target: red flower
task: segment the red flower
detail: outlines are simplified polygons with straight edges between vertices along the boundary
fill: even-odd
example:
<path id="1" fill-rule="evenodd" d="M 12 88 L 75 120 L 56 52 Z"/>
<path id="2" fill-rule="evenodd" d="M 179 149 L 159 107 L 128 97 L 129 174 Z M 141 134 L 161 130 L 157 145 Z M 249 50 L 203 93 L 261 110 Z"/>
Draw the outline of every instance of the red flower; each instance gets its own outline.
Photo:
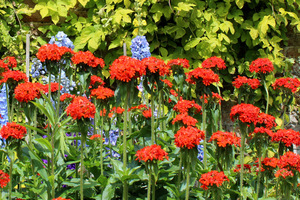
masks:
<path id="1" fill-rule="evenodd" d="M 170 94 L 176 97 L 178 96 L 177 92 L 175 90 L 171 89 L 170 92 Z"/>
<path id="2" fill-rule="evenodd" d="M 146 109 L 147 109 L 147 106 L 144 104 L 140 104 L 142 105 L 134 106 L 128 109 L 128 112 L 132 110 L 139 109 L 139 110 Z"/>
<path id="3" fill-rule="evenodd" d="M 50 86 L 51 92 L 52 93 L 56 92 L 57 90 L 58 92 L 59 87 L 59 83 L 52 82 Z M 42 89 L 46 95 L 47 93 L 48 95 L 49 89 L 49 84 L 45 84 L 47 85 L 43 85 Z M 60 85 L 60 90 L 64 87 Z"/>
<path id="4" fill-rule="evenodd" d="M 280 158 L 278 164 L 279 168 L 285 168 L 289 170 L 293 170 L 298 171 L 300 172 L 300 155 L 294 153 L 290 151 L 289 151 L 284 154 L 285 155 L 280 156 Z"/>
<path id="5" fill-rule="evenodd" d="M 82 52 L 84 51 L 79 51 L 74 54 L 71 59 L 74 64 L 78 65 L 87 66 L 95 68 L 98 67 L 103 68 L 105 65 L 105 63 L 103 59 L 102 58 L 98 58 L 93 55 L 90 51 Z"/>
<path id="6" fill-rule="evenodd" d="M 246 169 L 247 170 L 248 170 L 249 173 L 251 173 L 251 165 L 247 164 L 244 164 L 244 173 Z M 236 166 L 234 170 L 234 172 L 240 172 L 241 170 L 241 165 L 239 164 L 237 165 Z"/>
<path id="7" fill-rule="evenodd" d="M 279 170 L 275 173 L 275 177 L 277 178 L 281 176 L 282 177 L 285 179 L 287 177 L 293 177 L 294 176 L 293 172 L 288 170 L 284 168 Z"/>
<path id="8" fill-rule="evenodd" d="M 234 121 L 238 118 L 241 122 L 246 123 L 255 123 L 258 117 L 260 110 L 259 108 L 251 104 L 246 104 L 242 103 L 237 105 L 236 105 L 231 108 L 230 118 L 233 122 Z"/>
<path id="9" fill-rule="evenodd" d="M 178 115 L 173 119 L 172 124 L 173 124 L 178 121 L 181 121 L 184 125 L 191 126 L 195 126 L 197 123 L 198 122 L 197 119 L 194 118 L 190 116 L 186 113 L 183 113 Z"/>
<path id="10" fill-rule="evenodd" d="M 64 102 L 66 99 L 71 99 L 72 101 L 75 97 L 76 96 L 68 93 L 65 93 L 60 96 L 60 101 Z"/>
<path id="11" fill-rule="evenodd" d="M 292 78 L 286 77 L 288 78 L 279 78 L 274 81 L 276 82 L 272 84 L 272 86 L 274 90 L 279 89 L 287 89 L 291 90 L 292 93 L 295 93 L 298 89 L 300 86 L 300 82 L 298 78 Z"/>
<path id="12" fill-rule="evenodd" d="M 250 72 L 263 73 L 265 73 L 272 72 L 274 69 L 272 62 L 267 58 L 259 58 L 255 60 L 254 60 L 249 67 Z"/>
<path id="13" fill-rule="evenodd" d="M 273 132 L 272 130 L 262 127 L 257 127 L 255 128 L 253 133 L 249 133 L 249 136 L 251 140 L 253 136 L 254 137 L 258 134 L 262 135 L 263 136 L 267 136 L 272 137 L 274 133 Z"/>
<path id="14" fill-rule="evenodd" d="M 149 58 L 144 58 L 142 61 L 142 63 L 149 72 L 153 74 L 158 73 L 160 76 L 169 75 L 170 71 L 170 66 L 166 65 L 164 61 L 161 59 L 160 59 L 153 57 L 147 57 Z"/>
<path id="15" fill-rule="evenodd" d="M 111 112 L 114 112 L 121 115 L 121 114 L 126 110 L 120 107 L 115 108 L 117 107 L 113 107 L 111 110 Z"/>
<path id="16" fill-rule="evenodd" d="M 99 88 L 91 90 L 91 97 L 95 97 L 97 99 L 104 100 L 108 98 L 110 98 L 114 96 L 114 91 L 109 88 L 106 88 L 100 85 L 100 86 L 97 87 Z"/>
<path id="17" fill-rule="evenodd" d="M 273 128 L 271 127 L 276 127 L 277 125 L 275 121 L 275 117 L 271 115 L 264 113 L 260 113 L 259 112 L 258 117 L 255 122 L 254 125 L 258 127 L 259 126 L 263 126 L 269 129 Z"/>
<path id="18" fill-rule="evenodd" d="M 23 139 L 23 138 L 26 134 L 27 133 L 27 129 L 25 127 L 15 123 L 16 122 L 11 122 L 13 123 L 8 123 L 1 128 L 0 132 L 0 136 L 5 139 L 11 138 L 18 139 Z"/>
<path id="19" fill-rule="evenodd" d="M 263 172 L 264 171 L 269 170 L 267 171 L 272 171 L 278 166 L 279 160 L 277 158 L 273 157 L 269 158 L 267 157 L 263 159 L 261 163 L 262 165 L 261 171 Z M 258 160 L 257 161 L 258 163 Z"/>
<path id="20" fill-rule="evenodd" d="M 106 110 L 104 107 L 103 110 L 100 110 L 99 115 L 102 116 L 106 116 L 107 111 Z"/>
<path id="21" fill-rule="evenodd" d="M 216 67 L 220 70 L 225 69 L 226 69 L 226 67 L 225 63 L 223 59 L 215 56 L 211 57 L 203 61 L 202 66 L 204 68 L 208 69 Z"/>
<path id="22" fill-rule="evenodd" d="M 290 146 L 293 144 L 298 146 L 299 144 L 300 146 L 300 133 L 291 129 L 279 129 L 281 130 L 276 130 L 278 131 L 274 133 L 272 137 L 272 141 L 279 142 L 281 142 L 285 144 L 285 146 L 289 147 Z"/>
<path id="23" fill-rule="evenodd" d="M 196 113 L 200 113 L 202 108 L 200 105 L 196 104 L 194 100 L 190 101 L 191 100 L 182 100 L 182 99 L 177 102 L 177 104 L 172 108 L 177 112 L 178 112 L 182 114 L 183 113 L 187 113 L 190 109 L 194 110 L 195 115 Z"/>
<path id="24" fill-rule="evenodd" d="M 22 83 L 17 86 L 14 91 L 15 97 L 19 102 L 27 102 L 35 99 L 36 98 L 40 98 L 41 94 L 40 91 L 42 88 L 42 84 L 38 83 L 26 82 L 27 83 Z"/>
<path id="25" fill-rule="evenodd" d="M 212 96 L 206 96 L 208 95 L 204 94 L 204 103 L 208 104 L 206 103 L 208 103 L 208 99 L 211 98 L 212 98 L 213 101 L 217 103 L 221 104 L 221 101 L 224 100 L 221 96 L 217 93 L 212 92 Z M 200 99 L 203 99 L 203 96 L 201 96 Z"/>
<path id="26" fill-rule="evenodd" d="M 151 108 L 148 109 L 143 111 L 143 113 L 142 113 L 145 118 L 151 118 L 152 114 Z"/>
<path id="27" fill-rule="evenodd" d="M 213 70 L 201 68 L 200 67 L 193 70 L 188 73 L 187 72 L 187 77 L 186 81 L 192 84 L 195 84 L 197 80 L 198 81 L 202 81 L 203 84 L 207 86 L 213 83 L 219 82 L 219 76 L 212 71 Z"/>
<path id="28" fill-rule="evenodd" d="M 169 160 L 168 155 L 168 153 L 164 151 L 161 147 L 161 146 L 154 144 L 155 145 L 147 146 L 137 151 L 136 155 L 135 156 L 137 157 L 136 160 L 142 161 L 142 160 L 146 162 L 148 161 L 159 160 L 163 161 L 165 159 Z"/>
<path id="29" fill-rule="evenodd" d="M 94 86 L 97 82 L 97 85 L 104 85 L 105 84 L 103 80 L 101 79 L 102 78 L 95 75 L 92 75 L 91 78 L 90 82 L 90 86 Z"/>
<path id="30" fill-rule="evenodd" d="M 7 66 L 11 68 L 11 69 L 17 67 L 17 62 L 15 58 L 16 57 L 6 57 L 2 60 L 7 63 Z"/>
<path id="31" fill-rule="evenodd" d="M 16 85 L 21 82 L 28 82 L 28 78 L 24 72 L 20 71 L 16 70 L 18 71 L 7 70 L 9 71 L 6 71 L 2 73 L 3 78 L 4 79 L 0 80 L 0 86 L 3 83 L 13 84 Z"/>
<path id="32" fill-rule="evenodd" d="M 167 65 L 171 68 L 171 67 L 176 66 L 181 66 L 182 68 L 186 68 L 188 69 L 190 67 L 189 62 L 189 60 L 185 59 L 181 59 L 177 58 L 179 59 L 175 59 L 168 61 Z"/>
<path id="33" fill-rule="evenodd" d="M 96 110 L 95 105 L 89 101 L 86 97 L 82 97 L 80 96 L 74 98 L 72 103 L 66 108 L 67 115 L 72 117 L 75 121 L 77 119 L 88 118 L 94 118 L 94 117 Z"/>
<path id="34" fill-rule="evenodd" d="M 70 200 L 72 199 L 67 199 L 60 197 L 52 199 L 53 200 Z"/>
<path id="35" fill-rule="evenodd" d="M 200 183 L 202 184 L 201 187 L 202 188 L 205 190 L 209 189 L 209 187 L 213 187 L 214 186 L 218 187 L 222 185 L 224 182 L 225 181 L 229 181 L 228 177 L 223 173 L 225 172 L 219 172 L 215 170 L 212 170 L 212 171 L 202 174 L 200 179 L 199 180 Z"/>
<path id="36" fill-rule="evenodd" d="M 232 82 L 233 86 L 237 88 L 238 89 L 243 86 L 245 86 L 246 88 L 247 85 L 251 87 L 252 90 L 257 89 L 260 85 L 260 81 L 258 79 L 254 78 L 253 79 L 245 77 L 246 76 L 241 76 L 237 75 L 239 76 Z"/>
<path id="37" fill-rule="evenodd" d="M 173 85 L 169 80 L 165 79 L 159 79 L 166 84 L 169 88 L 172 88 Z"/>
<path id="38" fill-rule="evenodd" d="M 101 137 L 103 141 L 106 139 L 102 138 L 103 137 L 99 134 L 95 134 L 91 136 L 90 139 L 91 140 L 97 140 L 95 141 L 101 140 Z"/>
<path id="39" fill-rule="evenodd" d="M 217 145 L 220 147 L 224 147 L 224 149 L 227 145 L 231 146 L 232 145 L 239 146 L 237 145 L 241 146 L 240 142 L 241 138 L 236 136 L 236 134 L 231 132 L 226 132 L 218 131 L 214 133 L 213 133 L 209 141 L 209 142 L 213 141 L 217 141 Z"/>
<path id="40" fill-rule="evenodd" d="M 111 79 L 116 79 L 123 82 L 128 82 L 133 78 L 135 78 L 144 75 L 146 72 L 145 66 L 141 64 L 142 63 L 138 60 L 130 57 L 124 56 L 120 56 L 119 58 L 114 61 L 110 67 L 110 71 Z"/>
<path id="41" fill-rule="evenodd" d="M 175 145 L 180 148 L 186 148 L 191 149 L 198 145 L 199 145 L 201 140 L 204 139 L 205 135 L 204 131 L 202 131 L 192 126 L 189 126 L 185 127 L 181 127 L 174 136 L 175 138 Z"/>
<path id="42" fill-rule="evenodd" d="M 6 186 L 10 180 L 9 175 L 1 170 L 0 171 L 0 184 L 1 188 L 7 187 Z"/>
<path id="43" fill-rule="evenodd" d="M 6 64 L 3 60 L 0 60 L 0 74 L 4 72 L 9 70 L 8 66 L 7 62 Z"/>
<path id="44" fill-rule="evenodd" d="M 39 48 L 38 52 L 36 55 L 38 59 L 42 62 L 51 61 L 60 61 L 64 55 L 71 54 L 69 55 L 73 54 L 73 53 L 72 49 L 62 46 L 63 47 L 59 47 L 55 44 L 45 44 Z"/>

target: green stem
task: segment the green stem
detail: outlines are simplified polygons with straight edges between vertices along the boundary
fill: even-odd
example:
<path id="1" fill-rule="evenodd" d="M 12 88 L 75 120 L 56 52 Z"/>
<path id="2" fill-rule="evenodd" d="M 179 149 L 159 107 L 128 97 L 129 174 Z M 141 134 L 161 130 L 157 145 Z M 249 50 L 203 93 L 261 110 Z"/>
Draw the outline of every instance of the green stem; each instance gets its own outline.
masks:
<path id="1" fill-rule="evenodd" d="M 57 119 L 59 119 L 59 115 L 60 103 L 60 94 L 61 88 L 60 90 L 61 78 L 61 69 L 59 66 L 59 72 L 58 87 L 57 99 L 56 104 L 56 113 Z"/>
<path id="2" fill-rule="evenodd" d="M 185 200 L 189 200 L 189 192 L 190 178 L 190 160 L 188 155 L 187 160 L 187 176 L 186 189 Z"/>
<path id="3" fill-rule="evenodd" d="M 257 192 L 256 200 L 258 200 L 259 196 L 260 183 L 261 175 L 261 155 L 259 155 L 259 168 L 257 182 L 257 190 L 256 194 Z"/>
<path id="4" fill-rule="evenodd" d="M 156 198 L 155 191 L 156 193 L 155 186 L 155 178 L 152 178 L 152 188 L 151 186 L 152 190 L 152 200 L 156 200 Z"/>
<path id="5" fill-rule="evenodd" d="M 222 121 L 222 114 L 221 103 L 220 103 L 218 104 L 219 108 L 219 114 L 220 112 L 219 117 L 219 130 L 222 131 L 223 130 Z M 221 92 L 219 86 L 217 86 L 218 93 L 221 97 Z M 219 101 L 221 102 L 221 100 Z"/>
<path id="6" fill-rule="evenodd" d="M 101 123 L 100 136 L 101 134 L 100 143 L 100 159 L 101 171 L 101 175 L 105 174 L 104 173 L 103 162 L 103 142 L 102 138 L 105 138 L 103 137 L 104 135 L 104 127 L 103 129 L 104 125 L 104 119 L 103 121 L 104 116 L 104 114 L 101 118 Z"/>
<path id="7" fill-rule="evenodd" d="M 242 122 L 240 122 L 241 134 L 241 144 L 240 161 L 241 166 L 240 175 L 240 184 L 241 200 L 245 199 L 243 197 L 243 182 L 244 166 L 244 156 L 245 140 L 246 132 L 247 128 L 245 124 L 242 124 Z"/>
<path id="8" fill-rule="evenodd" d="M 9 94 L 9 88 L 7 82 L 5 85 L 6 89 L 6 93 L 7 107 L 8 118 L 8 122 L 12 122 L 11 115 L 10 105 Z"/>
<path id="9" fill-rule="evenodd" d="M 267 81 L 263 80 L 264 84 L 264 87 L 266 92 L 267 98 L 266 109 L 265 113 L 268 114 L 269 102 L 269 95 L 268 88 L 267 87 L 266 82 Z"/>
<path id="10" fill-rule="evenodd" d="M 10 161 L 9 176 L 10 180 L 9 185 L 9 200 L 13 199 L 12 198 L 12 185 L 13 179 L 12 175 L 13 163 L 13 156 L 10 156 Z"/>
<path id="11" fill-rule="evenodd" d="M 182 152 L 180 152 L 180 156 L 179 167 L 178 177 L 177 186 L 179 188 L 181 180 L 181 176 L 182 166 Z"/>
<path id="12" fill-rule="evenodd" d="M 280 128 L 284 129 L 285 127 L 285 118 L 287 105 L 283 104 L 283 109 L 282 122 L 282 127 Z"/>
<path id="13" fill-rule="evenodd" d="M 151 165 L 149 168 L 149 174 L 148 183 L 147 196 L 147 200 L 150 200 L 151 196 L 151 186 L 152 182 L 151 177 L 152 179 Z M 146 165 L 150 166 L 147 164 L 146 164 Z"/>
<path id="14" fill-rule="evenodd" d="M 127 136 L 128 114 L 128 104 L 130 96 L 130 86 L 127 87 L 127 92 L 126 96 L 124 110 L 125 108 L 124 115 L 124 122 L 123 139 L 123 173 L 124 171 L 124 174 L 127 169 Z M 123 200 L 127 200 L 128 198 L 128 184 L 126 180 L 124 181 L 123 190 Z"/>
<path id="15" fill-rule="evenodd" d="M 156 143 L 155 139 L 154 126 L 154 108 L 155 110 L 154 105 L 154 85 L 153 83 L 151 90 L 151 110 L 152 114 L 151 115 L 151 140 L 152 144 L 155 144 Z"/>
<path id="16" fill-rule="evenodd" d="M 84 144 L 84 133 L 81 133 L 81 138 L 80 153 L 80 199 L 83 200 L 84 200 L 83 185 L 83 179 L 84 163 L 84 152 L 83 150 L 84 146 L 83 142 Z"/>
<path id="17" fill-rule="evenodd" d="M 204 169 L 207 169 L 207 149 L 206 145 L 207 147 L 206 140 L 207 135 L 206 128 L 206 116 L 205 101 L 204 94 L 203 92 L 202 105 L 202 130 L 203 130 L 205 134 L 203 142 L 203 146 L 204 158 L 203 156 Z"/>

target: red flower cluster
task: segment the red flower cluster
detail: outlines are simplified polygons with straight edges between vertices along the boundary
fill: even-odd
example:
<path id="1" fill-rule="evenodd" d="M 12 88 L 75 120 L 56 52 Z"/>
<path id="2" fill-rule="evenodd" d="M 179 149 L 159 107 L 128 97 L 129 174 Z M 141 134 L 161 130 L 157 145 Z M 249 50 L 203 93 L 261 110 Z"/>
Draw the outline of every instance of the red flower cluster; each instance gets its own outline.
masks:
<path id="1" fill-rule="evenodd" d="M 251 139 L 253 138 L 251 137 L 255 137 L 255 135 L 259 134 L 263 134 L 263 136 L 267 136 L 272 137 L 274 133 L 273 132 L 273 131 L 267 128 L 261 127 L 257 127 L 255 128 L 253 133 L 249 133 L 250 140 Z"/>
<path id="2" fill-rule="evenodd" d="M 267 58 L 259 58 L 255 60 L 254 60 L 249 67 L 250 72 L 262 73 L 266 73 L 271 72 L 274 70 L 274 67 L 271 61 Z"/>
<path id="3" fill-rule="evenodd" d="M 102 78 L 95 75 L 92 75 L 91 78 L 90 82 L 90 86 L 95 86 L 95 84 L 104 85 L 105 84 L 103 80 L 101 79 Z"/>
<path id="4" fill-rule="evenodd" d="M 213 141 L 217 141 L 217 145 L 220 147 L 224 147 L 224 149 L 227 145 L 231 146 L 232 145 L 239 146 L 237 145 L 241 146 L 240 142 L 241 138 L 236 136 L 236 134 L 231 132 L 226 132 L 218 131 L 214 133 L 213 133 L 209 141 L 209 142 Z"/>
<path id="5" fill-rule="evenodd" d="M 45 44 L 39 48 L 38 52 L 36 55 L 38 59 L 42 62 L 51 61 L 60 61 L 63 56 L 68 54 L 72 55 L 74 53 L 71 49 L 64 46 L 60 47 L 55 44 Z"/>
<path id="6" fill-rule="evenodd" d="M 207 69 L 217 67 L 219 70 L 226 69 L 226 67 L 225 63 L 223 59 L 215 56 L 214 56 L 212 57 L 211 57 L 203 61 L 202 66 L 202 67 Z"/>
<path id="7" fill-rule="evenodd" d="M 277 178 L 281 176 L 282 177 L 285 179 L 287 177 L 293 177 L 294 176 L 293 172 L 288 170 L 284 168 L 279 170 L 275 173 L 275 177 Z"/>
<path id="8" fill-rule="evenodd" d="M 253 79 L 245 77 L 246 76 L 241 76 L 237 75 L 239 76 L 232 82 L 233 86 L 237 88 L 238 89 L 243 86 L 245 86 L 246 88 L 247 85 L 251 87 L 252 90 L 257 89 L 260 85 L 260 81 L 258 79 L 254 78 Z"/>
<path id="9" fill-rule="evenodd" d="M 114 112 L 118 114 L 121 114 L 126 110 L 120 107 L 115 108 L 117 107 L 113 107 L 110 112 Z"/>
<path id="10" fill-rule="evenodd" d="M 27 129 L 25 127 L 15 123 L 16 122 L 9 123 L 9 122 L 1 128 L 0 132 L 0 136 L 5 139 L 11 138 L 18 139 L 23 139 L 23 138 L 26 134 L 27 133 Z"/>
<path id="11" fill-rule="evenodd" d="M 124 56 L 120 56 L 119 58 L 114 61 L 110 67 L 110 71 L 111 79 L 116 79 L 123 82 L 128 82 L 133 78 L 135 78 L 144 75 L 146 72 L 145 66 L 141 64 L 142 63 L 138 60 L 130 57 Z"/>
<path id="12" fill-rule="evenodd" d="M 223 173 L 225 172 L 219 172 L 215 170 L 212 170 L 212 171 L 202 174 L 200 180 L 198 181 L 202 184 L 201 187 L 202 188 L 205 190 L 209 189 L 209 187 L 213 187 L 214 186 L 218 187 L 222 185 L 225 181 L 229 181 L 228 177 Z"/>
<path id="13" fill-rule="evenodd" d="M 259 108 L 251 104 L 246 104 L 242 103 L 237 105 L 236 105 L 231 108 L 230 118 L 233 122 L 234 121 L 238 118 L 241 122 L 246 123 L 255 123 L 259 114 L 260 110 Z"/>
<path id="14" fill-rule="evenodd" d="M 189 60 L 185 59 L 181 59 L 177 58 L 179 59 L 173 59 L 169 61 L 168 61 L 167 65 L 171 68 L 173 66 L 181 66 L 182 68 L 186 68 L 188 69 L 190 67 L 189 62 Z"/>
<path id="15" fill-rule="evenodd" d="M 173 124 L 178 121 L 181 121 L 184 125 L 189 126 L 195 126 L 197 123 L 198 122 L 197 119 L 194 118 L 190 116 L 186 113 L 183 113 L 178 115 L 172 120 L 172 124 Z"/>
<path id="16" fill-rule="evenodd" d="M 213 70 L 201 68 L 200 67 L 193 70 L 188 73 L 187 72 L 187 77 L 186 81 L 192 84 L 195 84 L 196 82 L 196 80 L 201 81 L 202 81 L 203 84 L 207 86 L 213 83 L 218 82 L 220 81 L 219 76 L 212 71 Z"/>
<path id="17" fill-rule="evenodd" d="M 169 80 L 165 79 L 159 79 L 166 84 L 169 88 L 172 88 L 173 85 Z"/>
<path id="18" fill-rule="evenodd" d="M 248 170 L 249 173 L 251 173 L 251 165 L 247 164 L 244 164 L 244 173 L 246 169 L 247 170 Z M 237 167 L 234 168 L 234 172 L 240 172 L 241 170 L 241 165 L 239 164 L 235 166 Z"/>
<path id="19" fill-rule="evenodd" d="M 191 126 L 186 126 L 188 127 L 181 127 L 174 136 L 175 138 L 175 145 L 180 148 L 186 148 L 191 149 L 198 145 L 199 145 L 201 140 L 204 139 L 205 135 L 204 131 L 202 131 L 195 127 Z"/>
<path id="20" fill-rule="evenodd" d="M 2 60 L 7 64 L 8 67 L 12 69 L 13 68 L 17 67 L 17 62 L 15 58 L 16 57 L 6 57 Z"/>
<path id="21" fill-rule="evenodd" d="M 40 98 L 41 94 L 40 90 L 42 90 L 42 84 L 38 83 L 26 82 L 27 83 L 22 83 L 17 86 L 14 91 L 15 97 L 19 102 L 27 102 L 35 99 L 36 98 Z"/>
<path id="22" fill-rule="evenodd" d="M 288 78 L 280 78 L 275 80 L 275 83 L 272 84 L 272 86 L 274 90 L 277 89 L 290 89 L 292 93 L 298 92 L 297 91 L 300 86 L 300 82 L 298 78 L 292 78 L 286 77 Z"/>
<path id="23" fill-rule="evenodd" d="M 142 61 L 142 63 L 149 72 L 153 74 L 158 73 L 160 76 L 169 75 L 170 71 L 170 66 L 165 64 L 165 62 L 161 59 L 160 59 L 153 57 L 147 57 L 149 58 L 144 58 Z"/>
<path id="24" fill-rule="evenodd" d="M 279 161 L 277 158 L 273 157 L 269 158 L 267 157 L 263 159 L 261 163 L 262 165 L 261 172 L 262 170 L 262 172 L 266 170 L 271 171 L 275 169 L 278 165 Z M 258 160 L 257 161 L 258 163 Z"/>
<path id="25" fill-rule="evenodd" d="M 146 162 L 148 161 L 159 160 L 163 161 L 165 159 L 169 160 L 168 153 L 164 151 L 161 147 L 161 146 L 154 144 L 155 145 L 147 146 L 145 147 L 137 151 L 137 152 L 135 156 L 137 157 L 136 160 L 142 161 L 142 160 Z"/>
<path id="26" fill-rule="evenodd" d="M 221 104 L 221 101 L 224 100 L 221 96 L 217 93 L 212 92 L 212 96 L 206 96 L 208 95 L 204 94 L 204 103 L 208 104 L 206 103 L 208 103 L 208 99 L 211 98 L 212 98 L 213 101 L 217 103 Z M 203 99 L 203 96 L 201 96 L 200 99 Z"/>
<path id="27" fill-rule="evenodd" d="M 67 199 L 60 197 L 52 199 L 53 200 L 70 200 L 72 199 Z"/>
<path id="28" fill-rule="evenodd" d="M 278 131 L 274 133 L 272 137 L 272 141 L 279 142 L 281 142 L 285 144 L 285 146 L 289 147 L 290 146 L 293 144 L 298 146 L 299 144 L 300 146 L 300 133 L 291 129 L 279 129 L 281 130 L 276 130 Z"/>
<path id="29" fill-rule="evenodd" d="M 134 106 L 128 109 L 128 112 L 132 110 L 139 109 L 139 110 L 146 109 L 147 109 L 147 106 L 145 104 L 141 104 L 137 106 Z"/>
<path id="30" fill-rule="evenodd" d="M 51 94 L 52 93 L 53 93 L 59 90 L 59 83 L 52 82 L 50 85 Z M 45 84 L 47 85 L 43 85 L 42 89 L 45 94 L 48 94 L 49 90 L 49 84 Z M 60 90 L 64 87 L 60 85 Z"/>
<path id="31" fill-rule="evenodd" d="M 108 98 L 110 98 L 114 96 L 114 91 L 109 88 L 106 88 L 100 85 L 100 86 L 97 87 L 99 88 L 91 90 L 91 97 L 95 97 L 97 99 L 104 100 Z"/>
<path id="32" fill-rule="evenodd" d="M 10 180 L 9 175 L 1 170 L 0 171 L 0 184 L 1 188 L 7 187 L 6 186 Z"/>
<path id="33" fill-rule="evenodd" d="M 201 106 L 196 103 L 195 102 L 194 100 L 190 101 L 191 100 L 182 100 L 182 99 L 177 102 L 177 103 L 173 108 L 173 110 L 182 114 L 183 113 L 187 113 L 191 110 L 190 109 L 194 110 L 195 115 L 196 113 L 200 113 L 202 108 Z"/>
<path id="34" fill-rule="evenodd" d="M 95 141 L 101 140 L 101 137 L 103 141 L 106 139 L 102 138 L 103 137 L 99 134 L 95 134 L 91 136 L 90 139 L 91 140 L 97 140 Z"/>
<path id="35" fill-rule="evenodd" d="M 95 68 L 98 67 L 103 68 L 105 65 L 105 63 L 103 59 L 102 58 L 98 58 L 93 55 L 90 51 L 82 52 L 84 51 L 78 51 L 80 52 L 76 52 L 72 57 L 71 60 L 74 64 L 79 65 L 84 65 Z"/>
<path id="36" fill-rule="evenodd" d="M 60 101 L 64 102 L 66 99 L 71 99 L 72 101 L 75 97 L 76 96 L 68 93 L 65 93 L 60 96 Z"/>
<path id="37" fill-rule="evenodd" d="M 275 117 L 271 115 L 264 113 L 259 113 L 257 118 L 254 124 L 256 127 L 261 126 L 265 127 L 269 129 L 273 128 L 271 127 L 276 127 L 277 125 L 275 121 Z"/>
<path id="38" fill-rule="evenodd" d="M 67 115 L 72 117 L 75 121 L 77 119 L 88 118 L 94 118 L 94 117 L 96 110 L 95 105 L 89 101 L 86 97 L 78 96 L 80 97 L 75 97 L 72 102 L 66 109 Z"/>
<path id="39" fill-rule="evenodd" d="M 145 118 L 151 118 L 152 114 L 152 112 L 151 108 L 148 109 L 143 111 L 142 113 Z"/>
<path id="40" fill-rule="evenodd" d="M 300 155 L 294 153 L 290 151 L 289 151 L 284 154 L 285 155 L 280 156 L 280 158 L 278 164 L 279 168 L 285 168 L 289 170 L 293 170 L 298 171 L 300 172 Z"/>
<path id="41" fill-rule="evenodd" d="M 8 66 L 7 62 L 6 64 L 3 60 L 0 60 L 0 74 L 4 72 L 9 70 Z"/>
<path id="42" fill-rule="evenodd" d="M 28 78 L 24 72 L 20 71 L 16 70 L 18 71 L 15 71 L 9 70 L 4 72 L 0 75 L 4 77 L 2 78 L 4 79 L 0 80 L 0 86 L 3 83 L 13 84 L 17 84 L 21 82 L 28 82 Z"/>

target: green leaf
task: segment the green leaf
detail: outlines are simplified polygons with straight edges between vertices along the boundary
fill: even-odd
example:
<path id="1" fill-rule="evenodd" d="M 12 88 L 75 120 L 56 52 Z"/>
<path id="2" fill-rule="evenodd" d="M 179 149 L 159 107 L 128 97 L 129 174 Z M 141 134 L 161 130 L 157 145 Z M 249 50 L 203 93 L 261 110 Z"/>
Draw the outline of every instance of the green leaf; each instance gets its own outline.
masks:
<path id="1" fill-rule="evenodd" d="M 48 14 L 48 8 L 47 7 L 43 7 L 40 11 L 41 17 L 43 18 L 47 16 Z"/>
<path id="2" fill-rule="evenodd" d="M 182 38 L 186 33 L 185 29 L 181 28 L 179 28 L 176 30 L 176 34 L 174 38 L 175 39 Z"/>
<path id="3" fill-rule="evenodd" d="M 51 15 L 51 18 L 54 24 L 57 24 L 59 21 L 59 16 L 56 12 L 55 14 Z"/>
<path id="4" fill-rule="evenodd" d="M 36 142 L 35 143 L 39 144 L 43 147 L 45 148 L 46 146 L 46 148 L 50 153 L 52 151 L 52 147 L 50 143 L 47 139 L 42 138 L 38 138 L 32 141 Z"/>
<path id="5" fill-rule="evenodd" d="M 159 50 L 162 56 L 163 57 L 167 57 L 168 53 L 167 49 L 162 47 L 160 47 Z"/>
<path id="6" fill-rule="evenodd" d="M 187 11 L 187 12 L 193 9 L 194 6 L 197 6 L 195 4 L 180 2 L 179 2 L 177 6 L 173 7 L 177 10 L 180 11 Z"/>
<path id="7" fill-rule="evenodd" d="M 250 33 L 249 33 L 252 39 L 255 40 L 258 36 L 258 30 L 254 28 L 250 28 Z"/>
<path id="8" fill-rule="evenodd" d="M 184 50 L 188 51 L 190 49 L 194 47 L 199 44 L 199 43 L 201 39 L 197 37 L 198 38 L 195 38 L 189 42 L 184 46 Z"/>
<path id="9" fill-rule="evenodd" d="M 109 44 L 108 50 L 118 47 L 122 46 L 121 45 L 121 43 L 120 38 L 116 38 L 118 39 L 113 40 L 110 45 Z"/>
<path id="10" fill-rule="evenodd" d="M 244 5 L 244 0 L 236 0 L 236 4 L 240 10 L 241 9 L 242 9 Z"/>
<path id="11" fill-rule="evenodd" d="M 88 0 L 78 0 L 78 1 L 83 7 L 87 6 L 85 5 L 90 1 Z"/>
<path id="12" fill-rule="evenodd" d="M 116 189 L 114 185 L 112 184 L 111 183 L 110 178 L 111 180 L 111 176 L 108 180 L 108 183 L 103 191 L 102 198 L 102 200 L 109 200 L 113 198 L 115 193 L 115 189 Z"/>

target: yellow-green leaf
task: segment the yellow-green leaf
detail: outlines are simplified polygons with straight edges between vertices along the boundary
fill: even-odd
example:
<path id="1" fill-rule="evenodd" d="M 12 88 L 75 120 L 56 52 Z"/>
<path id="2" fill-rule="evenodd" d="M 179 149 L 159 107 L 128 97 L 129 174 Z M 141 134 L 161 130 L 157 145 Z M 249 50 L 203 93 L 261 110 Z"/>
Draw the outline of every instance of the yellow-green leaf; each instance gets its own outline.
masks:
<path id="1" fill-rule="evenodd" d="M 87 6 L 85 5 L 90 1 L 88 0 L 78 0 L 78 1 L 83 7 Z"/>

